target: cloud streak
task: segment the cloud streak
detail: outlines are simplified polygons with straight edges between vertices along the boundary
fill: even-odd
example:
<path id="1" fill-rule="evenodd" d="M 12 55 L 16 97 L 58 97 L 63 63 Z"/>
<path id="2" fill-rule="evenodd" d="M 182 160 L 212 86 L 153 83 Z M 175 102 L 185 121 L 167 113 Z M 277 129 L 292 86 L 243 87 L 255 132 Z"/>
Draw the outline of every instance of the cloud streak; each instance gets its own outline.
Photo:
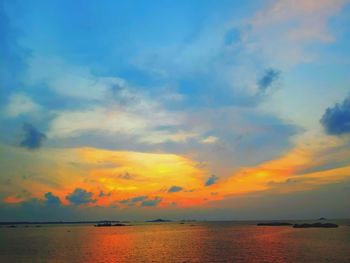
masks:
<path id="1" fill-rule="evenodd" d="M 20 93 L 16 93 L 18 94 L 13 94 L 10 98 L 8 104 L 5 109 L 5 113 L 8 117 L 13 118 L 23 115 L 28 114 L 33 114 L 38 113 L 41 109 L 41 107 L 36 103 L 28 96 L 26 94 Z"/>
<path id="2" fill-rule="evenodd" d="M 146 200 L 141 203 L 141 206 L 144 207 L 154 207 L 158 205 L 162 200 L 160 197 L 156 197 L 152 200 Z"/>
<path id="3" fill-rule="evenodd" d="M 184 189 L 182 187 L 178 186 L 173 186 L 169 188 L 168 191 L 169 193 L 173 193 L 182 191 Z"/>

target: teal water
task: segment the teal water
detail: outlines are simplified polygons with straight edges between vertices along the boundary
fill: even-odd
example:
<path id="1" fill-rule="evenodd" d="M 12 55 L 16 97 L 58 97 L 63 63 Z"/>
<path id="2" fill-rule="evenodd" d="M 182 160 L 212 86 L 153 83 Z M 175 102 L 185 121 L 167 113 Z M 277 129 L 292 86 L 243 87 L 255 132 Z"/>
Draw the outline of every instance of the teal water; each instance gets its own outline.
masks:
<path id="1" fill-rule="evenodd" d="M 175 223 L 153 223 L 135 224 L 131 226 L 98 228 L 88 225 L 67 225 L 43 226 L 39 228 L 19 226 L 15 228 L 0 228 L 0 262 L 306 262 L 350 262 L 350 227 L 345 223 L 338 228 L 330 229 L 294 229 L 290 227 L 259 227 L 252 224 L 246 224 L 234 222 L 198 222 L 181 224 Z"/>

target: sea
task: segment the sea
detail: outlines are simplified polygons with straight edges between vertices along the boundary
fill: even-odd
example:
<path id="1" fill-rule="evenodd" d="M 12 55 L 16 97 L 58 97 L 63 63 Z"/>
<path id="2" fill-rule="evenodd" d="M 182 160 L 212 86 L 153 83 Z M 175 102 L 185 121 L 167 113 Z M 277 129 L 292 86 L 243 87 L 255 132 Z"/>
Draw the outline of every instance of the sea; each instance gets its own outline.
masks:
<path id="1" fill-rule="evenodd" d="M 127 226 L 111 227 L 95 227 L 91 224 L 78 224 L 40 225 L 19 225 L 15 227 L 1 226 L 0 231 L 0 262 L 8 263 L 17 262 L 125 262 L 135 263 L 140 262 L 266 262 L 276 263 L 281 262 L 303 262 L 308 263 L 333 262 L 337 263 L 350 262 L 350 220 L 334 220 L 329 222 L 340 224 L 338 228 L 294 228 L 290 226 L 256 226 L 256 222 L 241 222 L 235 221 L 213 222 L 163 222 L 159 223 L 131 222 Z"/>

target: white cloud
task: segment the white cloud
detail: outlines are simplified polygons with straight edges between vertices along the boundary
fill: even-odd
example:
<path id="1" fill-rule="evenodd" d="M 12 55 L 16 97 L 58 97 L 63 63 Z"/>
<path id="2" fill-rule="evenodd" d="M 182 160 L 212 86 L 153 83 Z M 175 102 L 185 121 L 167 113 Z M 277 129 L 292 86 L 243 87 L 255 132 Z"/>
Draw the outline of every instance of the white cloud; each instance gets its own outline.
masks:
<path id="1" fill-rule="evenodd" d="M 256 96 L 260 91 L 256 84 L 257 79 L 266 68 L 275 68 L 284 72 L 297 64 L 315 61 L 319 55 L 313 45 L 327 44 L 336 40 L 329 27 L 329 20 L 338 13 L 348 0 L 306 0 L 302 1 L 288 0 L 270 0 L 264 2 L 263 7 L 250 17 L 245 19 L 234 17 L 229 21 L 209 22 L 189 41 L 185 43 L 180 42 L 167 46 L 158 47 L 148 50 L 140 50 L 140 54 L 134 59 L 134 63 L 142 69 L 155 74 L 170 82 L 198 75 L 198 79 L 205 77 L 205 83 L 216 88 L 220 92 L 220 87 L 236 97 Z M 233 41 L 224 41 L 231 31 L 235 34 Z"/>
<path id="2" fill-rule="evenodd" d="M 61 59 L 57 58 L 43 58 L 37 55 L 30 62 L 28 78 L 31 84 L 42 84 L 59 95 L 74 98 L 80 101 L 87 101 L 88 105 L 81 109 L 53 111 L 51 113 L 53 118 L 49 124 L 49 129 L 47 133 L 49 138 L 65 138 L 76 137 L 82 134 L 94 133 L 107 134 L 121 134 L 135 138 L 139 142 L 152 144 L 161 143 L 166 141 L 183 142 L 190 138 L 195 137 L 196 133 L 185 131 L 180 131 L 185 117 L 183 113 L 179 112 L 173 112 L 166 110 L 162 103 L 171 100 L 183 99 L 177 93 L 171 92 L 164 93 L 169 96 L 164 99 L 164 94 L 161 94 L 161 99 L 156 100 L 141 90 L 131 87 L 127 82 L 120 78 L 116 77 L 102 77 L 96 76 L 86 67 L 70 65 Z"/>
<path id="3" fill-rule="evenodd" d="M 80 99 L 100 101 L 111 95 L 111 87 L 124 87 L 125 83 L 122 79 L 115 77 L 98 77 L 93 75 L 88 68 L 69 64 L 57 57 L 45 58 L 38 56 L 34 56 L 29 62 L 29 67 L 27 75 L 29 83 L 33 85 L 38 84 L 44 84 L 56 93 L 60 95 Z"/>
<path id="4" fill-rule="evenodd" d="M 329 28 L 329 19 L 340 11 L 346 0 L 306 0 L 302 1 L 288 0 L 273 1 L 264 9 L 258 12 L 250 21 L 250 29 L 244 33 L 244 39 L 247 49 L 251 52 L 256 52 L 269 61 L 282 67 L 283 65 L 292 66 L 299 63 L 309 62 L 315 59 L 318 55 L 305 49 L 310 45 L 316 43 L 328 43 L 335 40 Z"/>
<path id="5" fill-rule="evenodd" d="M 210 144 L 214 143 L 218 141 L 218 138 L 214 136 L 209 136 L 205 138 L 200 141 L 205 144 Z"/>
<path id="6" fill-rule="evenodd" d="M 175 112 L 166 110 L 163 104 L 172 101 L 183 100 L 181 95 L 173 91 L 165 90 L 156 100 L 143 91 L 132 87 L 123 79 L 116 77 L 104 77 L 96 76 L 86 67 L 71 65 L 59 58 L 44 58 L 40 56 L 35 56 L 31 59 L 27 77 L 31 84 L 41 84 L 59 95 L 74 98 L 78 101 L 84 101 L 84 108 L 69 110 L 50 111 L 53 118 L 49 124 L 47 136 L 54 139 L 78 137 L 79 135 L 95 133 L 103 135 L 110 135 L 119 134 L 130 137 L 141 143 L 155 144 L 167 141 L 184 142 L 190 138 L 196 137 L 197 133 L 189 131 L 184 131 L 180 128 L 184 125 L 185 114 L 179 111 Z"/>
<path id="7" fill-rule="evenodd" d="M 57 112 L 56 116 L 50 124 L 48 134 L 49 138 L 62 138 L 75 137 L 85 133 L 96 133 L 121 134 L 132 137 L 136 137 L 136 139 L 142 142 L 153 143 L 160 143 L 168 140 L 177 141 L 181 140 L 181 135 L 175 132 L 173 133 L 168 131 L 160 132 L 161 127 L 175 127 L 181 124 L 181 114 L 171 113 L 159 108 L 152 111 L 141 111 L 134 109 L 132 111 L 119 107 L 113 107 L 109 108 L 101 107 L 96 107 L 91 109 L 74 111 L 65 111 Z M 162 132 L 162 136 L 158 135 Z"/>
<path id="8" fill-rule="evenodd" d="M 185 131 L 169 132 L 171 131 L 153 131 L 152 133 L 146 134 L 139 140 L 142 142 L 153 144 L 162 143 L 168 141 L 180 143 L 184 143 L 188 140 L 192 138 L 197 138 L 201 135 L 195 132 Z"/>
<path id="9" fill-rule="evenodd" d="M 12 118 L 17 117 L 24 114 L 34 114 L 40 111 L 41 107 L 30 98 L 30 97 L 23 93 L 19 93 L 12 95 L 9 99 L 9 101 L 5 109 L 5 115 Z"/>

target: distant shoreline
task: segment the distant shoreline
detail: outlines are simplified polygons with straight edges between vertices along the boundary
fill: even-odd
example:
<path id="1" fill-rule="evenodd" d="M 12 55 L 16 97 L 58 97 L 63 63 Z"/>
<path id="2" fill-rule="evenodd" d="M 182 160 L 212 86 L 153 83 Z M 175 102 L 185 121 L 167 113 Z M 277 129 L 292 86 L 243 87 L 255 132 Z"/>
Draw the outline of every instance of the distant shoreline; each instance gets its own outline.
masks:
<path id="1" fill-rule="evenodd" d="M 39 225 L 58 224 L 91 224 L 102 223 L 108 221 L 108 222 L 117 223 L 124 222 L 126 221 L 110 220 L 100 220 L 98 221 L 16 221 L 0 222 L 0 225 L 8 225 L 12 224 L 15 225 Z"/>
<path id="2" fill-rule="evenodd" d="M 79 224 L 95 224 L 107 222 L 114 223 L 127 223 L 131 222 L 154 223 L 160 222 L 167 223 L 186 222 L 190 223 L 191 222 L 234 222 L 251 223 L 253 224 L 270 222 L 268 223 L 279 222 L 282 220 L 225 220 L 184 220 L 186 219 L 180 220 L 156 219 L 154 220 L 114 220 L 93 220 L 71 221 L 1 221 L 0 226 L 7 225 L 56 225 Z M 296 219 L 284 220 L 282 221 L 289 222 L 303 222 L 320 221 L 320 219 Z M 345 221 L 350 220 L 350 218 L 334 219 L 328 218 L 327 221 Z"/>

